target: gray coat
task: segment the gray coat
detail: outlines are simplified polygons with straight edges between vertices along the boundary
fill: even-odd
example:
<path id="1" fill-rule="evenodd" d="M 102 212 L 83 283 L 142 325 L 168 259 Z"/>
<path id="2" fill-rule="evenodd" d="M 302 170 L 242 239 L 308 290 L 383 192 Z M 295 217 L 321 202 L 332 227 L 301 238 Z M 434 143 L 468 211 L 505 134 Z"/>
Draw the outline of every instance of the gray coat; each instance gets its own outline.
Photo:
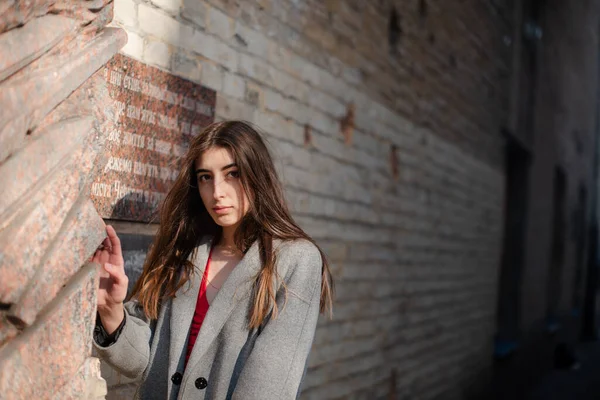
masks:
<path id="1" fill-rule="evenodd" d="M 174 299 L 163 303 L 156 321 L 149 322 L 135 301 L 126 304 L 125 324 L 116 342 L 106 348 L 94 343 L 99 356 L 127 377 L 143 379 L 136 399 L 176 400 L 199 399 L 273 400 L 292 399 L 297 398 L 315 332 L 319 311 L 322 262 L 319 251 L 312 243 L 302 240 L 284 242 L 277 247 L 277 269 L 287 287 L 287 302 L 283 311 L 284 298 L 282 286 L 277 290 L 277 302 L 280 312 L 278 318 L 267 320 L 260 329 L 247 330 L 250 292 L 257 273 L 260 269 L 258 246 L 255 242 L 226 280 L 211 304 L 198 335 L 187 366 L 184 371 L 185 355 L 190 325 L 193 317 L 203 271 L 208 257 L 211 239 L 206 237 L 197 249 L 194 262 L 197 269 L 190 282 L 181 288 Z M 183 374 L 178 385 L 172 377 L 177 373 Z"/>

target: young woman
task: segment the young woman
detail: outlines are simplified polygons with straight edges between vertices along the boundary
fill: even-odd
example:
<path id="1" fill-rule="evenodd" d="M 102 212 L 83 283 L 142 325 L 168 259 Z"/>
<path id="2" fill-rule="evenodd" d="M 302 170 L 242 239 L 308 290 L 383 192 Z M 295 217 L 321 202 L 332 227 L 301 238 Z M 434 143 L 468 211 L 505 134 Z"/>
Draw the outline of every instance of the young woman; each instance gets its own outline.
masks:
<path id="1" fill-rule="evenodd" d="M 100 357 L 126 376 L 142 380 L 137 399 L 203 399 L 276 400 L 297 398 L 319 313 L 332 308 L 332 279 L 326 259 L 310 237 L 294 222 L 286 205 L 270 154 L 258 133 L 246 123 L 235 121 L 213 123 L 193 140 L 184 161 L 184 166 L 161 208 L 159 230 L 129 301 L 124 304 L 128 280 L 125 274 L 119 238 L 112 227 L 107 227 L 108 236 L 92 258 L 103 266 L 98 295 L 98 317 L 94 337 L 95 347 Z"/>

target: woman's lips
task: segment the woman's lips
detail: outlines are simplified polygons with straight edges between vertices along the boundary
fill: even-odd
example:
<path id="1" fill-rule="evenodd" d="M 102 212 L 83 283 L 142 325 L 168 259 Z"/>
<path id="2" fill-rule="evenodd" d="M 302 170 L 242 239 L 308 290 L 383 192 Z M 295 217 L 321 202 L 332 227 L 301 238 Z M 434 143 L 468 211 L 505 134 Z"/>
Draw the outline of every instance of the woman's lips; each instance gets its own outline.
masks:
<path id="1" fill-rule="evenodd" d="M 213 211 L 217 214 L 225 214 L 229 212 L 232 207 L 213 207 Z"/>

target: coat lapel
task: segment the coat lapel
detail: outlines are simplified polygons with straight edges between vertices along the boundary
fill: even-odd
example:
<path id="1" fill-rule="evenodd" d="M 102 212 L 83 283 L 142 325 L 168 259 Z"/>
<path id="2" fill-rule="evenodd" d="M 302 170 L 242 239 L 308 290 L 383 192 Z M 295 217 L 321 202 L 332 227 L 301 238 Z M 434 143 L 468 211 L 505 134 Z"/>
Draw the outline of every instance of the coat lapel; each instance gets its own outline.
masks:
<path id="1" fill-rule="evenodd" d="M 248 297 L 254 283 L 254 279 L 260 268 L 260 259 L 257 242 L 255 242 L 246 253 L 238 265 L 234 268 L 213 300 L 203 322 L 190 357 L 184 376 L 184 380 L 195 365 L 202 357 L 221 330 L 236 304 L 241 300 Z"/>
<path id="2" fill-rule="evenodd" d="M 170 327 L 169 368 L 169 384 L 171 384 L 170 377 L 177 371 L 183 373 L 185 359 L 185 355 L 190 328 L 193 317 L 200 288 L 202 278 L 212 242 L 212 238 L 208 237 L 203 239 L 192 255 L 191 260 L 195 267 L 194 272 L 191 276 L 189 282 L 183 285 L 172 300 Z"/>

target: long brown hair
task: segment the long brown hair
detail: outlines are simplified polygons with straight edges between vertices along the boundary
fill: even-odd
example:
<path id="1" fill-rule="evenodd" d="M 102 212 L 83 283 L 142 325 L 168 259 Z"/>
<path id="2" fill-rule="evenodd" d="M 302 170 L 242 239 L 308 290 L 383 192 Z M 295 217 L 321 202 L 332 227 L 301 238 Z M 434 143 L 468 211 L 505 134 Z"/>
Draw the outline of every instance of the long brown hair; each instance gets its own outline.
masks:
<path id="1" fill-rule="evenodd" d="M 221 229 L 210 216 L 202 201 L 197 188 L 194 163 L 208 148 L 219 147 L 229 149 L 239 169 L 241 182 L 250 202 L 250 207 L 235 233 L 235 245 L 245 253 L 254 242 L 258 240 L 261 268 L 256 278 L 253 306 L 250 311 L 249 328 L 258 328 L 270 312 L 276 318 L 278 310 L 275 301 L 276 290 L 273 286 L 273 279 L 277 276 L 276 255 L 273 249 L 273 239 L 284 240 L 304 239 L 313 243 L 319 249 L 323 261 L 321 273 L 322 279 L 320 301 L 320 311 L 332 310 L 333 282 L 328 262 L 322 250 L 294 221 L 285 202 L 282 187 L 275 170 L 271 155 L 257 130 L 247 123 L 238 121 L 226 121 L 211 124 L 193 139 L 183 162 L 183 167 L 160 208 L 160 227 L 145 262 L 142 274 L 136 283 L 131 296 L 137 298 L 147 316 L 151 319 L 157 319 L 160 305 L 164 300 L 174 297 L 175 293 L 189 280 L 194 268 L 189 258 L 203 236 L 207 234 L 215 236 L 217 241 L 221 234 Z"/>

